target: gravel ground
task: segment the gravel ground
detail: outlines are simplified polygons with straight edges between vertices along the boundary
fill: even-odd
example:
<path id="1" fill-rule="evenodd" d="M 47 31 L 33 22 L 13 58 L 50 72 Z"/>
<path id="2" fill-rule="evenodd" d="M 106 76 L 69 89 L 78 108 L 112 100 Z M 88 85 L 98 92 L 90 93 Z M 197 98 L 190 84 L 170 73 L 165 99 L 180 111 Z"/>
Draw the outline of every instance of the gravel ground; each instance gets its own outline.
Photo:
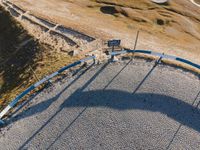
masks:
<path id="1" fill-rule="evenodd" d="M 200 106 L 198 106 L 200 99 L 200 81 L 196 76 L 190 73 L 160 64 L 154 67 L 154 62 L 147 62 L 143 60 L 135 59 L 129 63 L 128 61 L 109 64 L 106 63 L 92 67 L 86 71 L 81 71 L 71 79 L 65 79 L 64 81 L 55 83 L 53 86 L 45 90 L 34 97 L 26 110 L 19 112 L 17 116 L 11 119 L 10 124 L 1 130 L 0 145 L 1 149 L 53 149 L 200 149 Z"/>

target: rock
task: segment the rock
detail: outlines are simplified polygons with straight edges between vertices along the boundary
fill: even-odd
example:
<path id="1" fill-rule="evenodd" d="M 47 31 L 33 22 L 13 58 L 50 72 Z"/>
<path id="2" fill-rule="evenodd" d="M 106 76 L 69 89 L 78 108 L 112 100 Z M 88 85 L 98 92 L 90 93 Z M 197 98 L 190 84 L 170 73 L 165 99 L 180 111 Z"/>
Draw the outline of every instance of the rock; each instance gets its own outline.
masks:
<path id="1" fill-rule="evenodd" d="M 112 58 L 111 59 L 112 62 L 116 62 L 120 60 L 115 56 Z"/>
<path id="2" fill-rule="evenodd" d="M 152 0 L 152 2 L 160 4 L 165 3 L 169 2 L 167 1 L 169 0 Z"/>
<path id="3" fill-rule="evenodd" d="M 70 56 L 75 56 L 79 54 L 79 51 L 77 50 L 73 50 L 68 53 Z"/>

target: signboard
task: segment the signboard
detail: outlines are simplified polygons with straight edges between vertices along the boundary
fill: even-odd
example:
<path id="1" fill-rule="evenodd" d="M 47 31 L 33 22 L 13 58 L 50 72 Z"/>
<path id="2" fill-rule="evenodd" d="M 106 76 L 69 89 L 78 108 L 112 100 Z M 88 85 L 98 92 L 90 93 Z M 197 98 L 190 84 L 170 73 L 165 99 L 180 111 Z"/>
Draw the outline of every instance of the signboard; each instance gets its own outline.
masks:
<path id="1" fill-rule="evenodd" d="M 120 46 L 121 40 L 112 40 L 108 41 L 108 47 L 119 46 Z"/>

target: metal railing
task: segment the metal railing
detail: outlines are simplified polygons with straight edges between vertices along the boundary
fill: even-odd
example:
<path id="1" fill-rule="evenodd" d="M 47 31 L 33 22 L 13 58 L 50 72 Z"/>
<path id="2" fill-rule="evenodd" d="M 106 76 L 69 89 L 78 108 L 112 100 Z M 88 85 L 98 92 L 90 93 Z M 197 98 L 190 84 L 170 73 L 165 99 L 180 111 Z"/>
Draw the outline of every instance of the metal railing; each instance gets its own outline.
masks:
<path id="1" fill-rule="evenodd" d="M 125 50 L 114 52 L 108 53 L 112 56 L 118 55 L 122 54 L 131 53 L 138 53 L 150 55 L 156 56 L 167 59 L 178 61 L 182 63 L 184 63 L 198 69 L 200 69 L 200 65 L 197 64 L 185 59 L 178 57 L 170 55 L 169 55 L 162 53 L 155 52 L 148 50 L 133 50 L 125 49 Z"/>
<path id="2" fill-rule="evenodd" d="M 44 78 L 33 85 L 32 85 L 20 94 L 4 109 L 3 110 L 0 114 L 0 123 L 3 124 L 4 124 L 4 121 L 2 119 L 9 111 L 9 110 L 15 106 L 16 106 L 16 105 L 19 101 L 21 99 L 26 95 L 28 94 L 36 88 L 46 82 L 53 78 L 59 74 L 71 68 L 81 64 L 87 61 L 91 60 L 95 60 L 95 56 L 91 56 L 86 58 L 75 62 L 60 69 L 56 72 L 55 72 L 48 76 L 44 77 Z"/>
<path id="3" fill-rule="evenodd" d="M 51 75 L 47 76 L 33 85 L 31 86 L 20 94 L 0 113 L 0 123 L 3 124 L 4 124 L 4 121 L 2 119 L 9 111 L 12 108 L 18 103 L 20 99 L 21 99 L 26 95 L 28 94 L 37 87 L 42 84 L 48 81 L 59 74 L 71 68 L 81 64 L 89 60 L 94 60 L 95 62 L 96 57 L 94 56 L 92 56 L 75 62 L 60 69 L 56 72 L 52 73 Z M 200 70 L 200 65 L 197 64 L 185 59 L 178 57 L 170 55 L 169 55 L 162 53 L 155 52 L 148 50 L 135 50 L 125 49 L 121 51 L 110 52 L 109 55 L 113 58 L 112 56 L 121 55 L 119 54 L 133 53 L 148 54 L 146 55 L 156 56 L 160 57 L 160 60 L 164 58 L 166 59 L 178 61 L 185 64 L 189 65 Z"/>

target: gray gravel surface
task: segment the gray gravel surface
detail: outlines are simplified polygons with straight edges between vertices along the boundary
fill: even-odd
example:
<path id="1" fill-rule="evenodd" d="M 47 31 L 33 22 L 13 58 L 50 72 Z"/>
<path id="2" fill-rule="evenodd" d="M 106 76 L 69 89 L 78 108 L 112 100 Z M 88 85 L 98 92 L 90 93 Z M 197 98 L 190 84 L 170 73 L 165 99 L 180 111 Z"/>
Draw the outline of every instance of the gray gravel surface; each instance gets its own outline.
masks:
<path id="1" fill-rule="evenodd" d="M 1 150 L 24 149 L 119 149 L 200 149 L 200 106 L 198 105 L 200 100 L 200 82 L 198 77 L 190 73 L 160 64 L 154 67 L 154 62 L 147 62 L 143 60 L 135 59 L 128 63 L 128 61 L 109 64 L 106 63 L 94 66 L 86 71 L 81 71 L 75 76 L 56 83 L 51 87 L 36 95 L 28 106 L 24 111 L 20 111 L 15 117 L 10 120 L 8 126 L 2 129 L 0 137 L 0 146 Z"/>

